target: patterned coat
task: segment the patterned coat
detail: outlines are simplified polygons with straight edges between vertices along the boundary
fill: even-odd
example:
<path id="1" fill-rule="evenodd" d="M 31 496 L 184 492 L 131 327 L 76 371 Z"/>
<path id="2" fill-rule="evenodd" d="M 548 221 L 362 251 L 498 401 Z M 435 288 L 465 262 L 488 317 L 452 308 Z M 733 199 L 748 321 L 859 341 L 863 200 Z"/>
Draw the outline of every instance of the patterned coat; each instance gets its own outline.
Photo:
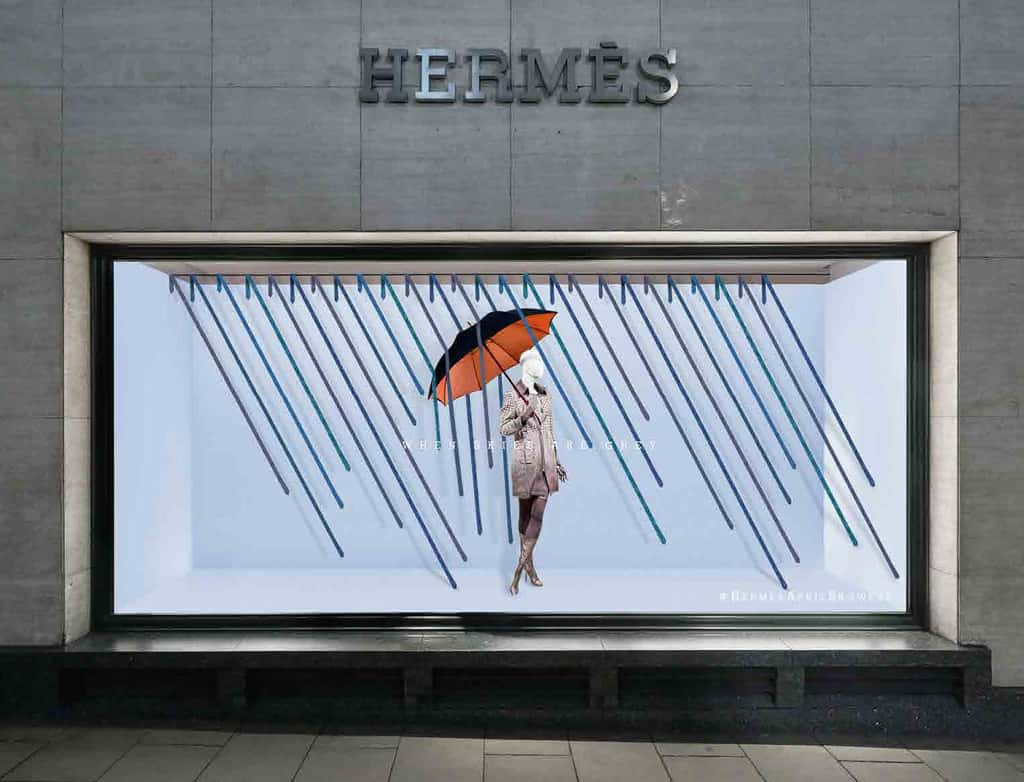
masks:
<path id="1" fill-rule="evenodd" d="M 511 490 L 516 497 L 542 496 L 557 492 L 559 484 L 556 468 L 558 461 L 553 427 L 550 396 L 545 388 L 538 383 L 535 387 L 537 391 L 537 402 L 534 414 L 524 423 L 522 416 L 528 406 L 515 390 L 509 390 L 504 397 L 500 415 L 500 434 L 512 438 L 512 452 L 510 457 Z M 521 380 L 515 385 L 523 395 L 529 398 L 528 392 Z"/>

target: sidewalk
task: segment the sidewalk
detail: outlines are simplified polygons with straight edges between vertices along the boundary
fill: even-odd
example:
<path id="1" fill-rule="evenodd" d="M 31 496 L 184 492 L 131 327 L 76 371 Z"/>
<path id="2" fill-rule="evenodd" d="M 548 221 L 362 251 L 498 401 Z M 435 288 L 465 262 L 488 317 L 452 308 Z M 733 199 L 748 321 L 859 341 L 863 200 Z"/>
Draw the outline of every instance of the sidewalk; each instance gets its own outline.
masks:
<path id="1" fill-rule="evenodd" d="M 0 780 L 28 782 L 337 782 L 344 779 L 359 782 L 634 782 L 832 782 L 1024 782 L 1024 744 L 1012 748 L 993 744 L 924 740 L 920 744 L 803 736 L 737 743 L 677 737 L 608 740 L 554 733 L 475 735 L 470 731 L 441 736 L 234 732 L 230 730 L 163 730 L 0 725 Z"/>

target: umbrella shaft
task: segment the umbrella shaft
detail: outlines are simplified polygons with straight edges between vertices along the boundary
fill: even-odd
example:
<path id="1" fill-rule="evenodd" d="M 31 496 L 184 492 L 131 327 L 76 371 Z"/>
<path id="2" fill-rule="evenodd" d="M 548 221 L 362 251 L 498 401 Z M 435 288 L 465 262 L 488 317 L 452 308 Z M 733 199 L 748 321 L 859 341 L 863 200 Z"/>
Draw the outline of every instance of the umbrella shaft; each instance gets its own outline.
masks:
<path id="1" fill-rule="evenodd" d="M 525 395 L 519 390 L 516 382 L 511 379 L 506 370 L 502 368 L 497 358 L 490 349 L 485 341 L 484 347 L 499 368 L 499 370 L 512 387 L 516 392 L 520 399 L 526 403 L 529 401 Z"/>

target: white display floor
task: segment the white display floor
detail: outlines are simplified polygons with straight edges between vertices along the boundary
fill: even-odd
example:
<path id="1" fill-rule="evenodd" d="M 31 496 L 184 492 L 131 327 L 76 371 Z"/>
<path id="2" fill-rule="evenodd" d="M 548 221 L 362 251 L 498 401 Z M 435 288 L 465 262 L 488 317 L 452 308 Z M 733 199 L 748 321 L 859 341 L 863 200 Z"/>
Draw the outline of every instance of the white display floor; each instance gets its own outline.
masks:
<path id="1" fill-rule="evenodd" d="M 706 614 L 821 612 L 902 612 L 904 607 L 903 581 L 894 581 L 889 593 L 870 593 L 850 583 L 844 588 L 834 574 L 796 570 L 786 573 L 791 589 L 787 592 L 769 579 L 726 571 L 662 570 L 636 571 L 548 570 L 537 564 L 546 586 L 536 589 L 523 576 L 518 597 L 511 596 L 506 589 L 511 574 L 489 569 L 463 569 L 453 571 L 460 588 L 452 590 L 440 574 L 424 570 L 197 570 L 163 585 L 131 601 L 119 601 L 115 612 L 129 614 L 467 613 L 478 612 L 571 613 L 683 613 Z"/>

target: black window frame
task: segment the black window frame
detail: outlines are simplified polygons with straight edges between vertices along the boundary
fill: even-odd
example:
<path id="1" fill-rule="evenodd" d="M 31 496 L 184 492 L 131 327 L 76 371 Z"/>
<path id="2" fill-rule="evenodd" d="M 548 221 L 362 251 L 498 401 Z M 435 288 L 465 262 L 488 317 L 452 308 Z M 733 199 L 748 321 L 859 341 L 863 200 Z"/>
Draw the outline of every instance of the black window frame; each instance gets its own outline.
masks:
<path id="1" fill-rule="evenodd" d="M 455 243 L 362 243 L 319 245 L 244 245 L 174 244 L 134 245 L 96 244 L 91 246 L 92 366 L 92 477 L 91 518 L 92 544 L 91 625 L 93 630 L 325 628 L 418 630 L 439 629 L 541 630 L 676 629 L 801 629 L 864 630 L 920 629 L 928 627 L 928 544 L 929 364 L 928 245 L 919 243 L 863 244 L 699 245 L 667 242 L 581 243 L 504 241 Z M 545 614 L 477 612 L 452 614 L 355 613 L 235 615 L 170 615 L 114 613 L 113 264 L 119 261 L 280 261 L 365 261 L 371 274 L 374 261 L 427 262 L 440 259 L 464 261 L 695 260 L 717 261 L 840 260 L 906 259 L 907 270 L 907 573 L 903 575 L 908 609 L 901 613 L 701 614 Z"/>

